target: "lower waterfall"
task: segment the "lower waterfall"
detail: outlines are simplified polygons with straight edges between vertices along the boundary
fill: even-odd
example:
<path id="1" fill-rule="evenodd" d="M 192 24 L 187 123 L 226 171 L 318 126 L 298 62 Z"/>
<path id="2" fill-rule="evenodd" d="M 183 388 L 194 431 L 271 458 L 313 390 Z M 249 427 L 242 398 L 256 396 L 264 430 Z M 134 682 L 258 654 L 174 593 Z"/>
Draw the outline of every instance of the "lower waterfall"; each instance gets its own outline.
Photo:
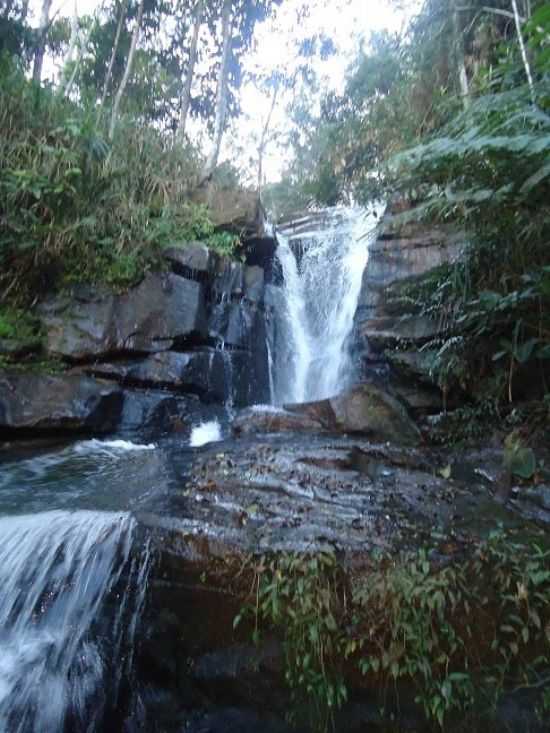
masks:
<path id="1" fill-rule="evenodd" d="M 106 706 L 116 706 L 119 687 L 131 668 L 133 638 L 144 601 L 149 560 L 148 551 L 134 552 L 135 521 L 126 513 L 80 511 L 53 511 L 27 515 L 1 517 L 0 522 L 0 650 L 0 733 L 59 733 L 64 730 L 101 730 Z"/>
<path id="2" fill-rule="evenodd" d="M 273 383 L 272 400 L 276 405 L 312 401 L 332 396 L 351 383 L 354 369 L 348 345 L 360 293 L 363 273 L 368 260 L 368 246 L 376 231 L 377 215 L 358 208 L 335 208 L 292 223 L 277 230 L 278 247 L 276 257 L 282 280 L 274 310 L 274 322 L 270 335 L 270 351 L 274 356 L 271 375 Z"/>

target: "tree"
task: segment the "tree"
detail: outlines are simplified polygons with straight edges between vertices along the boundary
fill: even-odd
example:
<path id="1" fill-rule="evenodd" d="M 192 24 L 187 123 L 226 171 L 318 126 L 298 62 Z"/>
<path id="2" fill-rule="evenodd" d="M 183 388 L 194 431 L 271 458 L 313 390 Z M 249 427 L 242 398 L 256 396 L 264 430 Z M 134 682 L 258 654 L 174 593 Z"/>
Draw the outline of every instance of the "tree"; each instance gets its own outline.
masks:
<path id="1" fill-rule="evenodd" d="M 258 148 L 258 174 L 257 185 L 258 193 L 261 194 L 263 179 L 263 160 L 265 152 L 269 139 L 269 135 L 272 117 L 275 109 L 280 88 L 280 79 L 276 78 L 273 84 L 273 89 L 270 107 L 263 127 Z"/>
<path id="2" fill-rule="evenodd" d="M 222 51 L 217 75 L 214 132 L 212 148 L 205 165 L 202 178 L 204 182 L 210 178 L 216 167 L 219 155 L 226 117 L 227 105 L 227 87 L 230 46 L 232 27 L 232 0 L 224 0 L 222 12 Z"/>
<path id="3" fill-rule="evenodd" d="M 189 53 L 189 59 L 180 101 L 180 115 L 177 133 L 180 141 L 183 141 L 191 100 L 191 90 L 197 58 L 199 32 L 201 27 L 205 5 L 205 0 L 197 0 L 194 13 L 192 35 Z"/>
<path id="4" fill-rule="evenodd" d="M 100 103 L 100 109 L 104 106 L 113 74 L 113 70 L 119 47 L 123 25 L 126 18 L 128 5 L 128 0 L 123 0 L 120 4 L 119 15 L 115 37 L 109 62 L 103 85 Z"/>
<path id="5" fill-rule="evenodd" d="M 109 139 L 113 139 L 121 102 L 129 80 L 131 73 L 138 41 L 140 35 L 144 9 L 144 4 L 145 0 L 140 0 L 136 22 L 132 38 L 129 52 L 123 76 L 114 100 L 109 131 Z"/>
<path id="6" fill-rule="evenodd" d="M 42 4 L 41 13 L 34 59 L 33 74 L 33 82 L 40 84 L 42 76 L 42 71 L 46 45 L 47 34 L 50 24 L 50 13 L 52 0 L 43 0 Z"/>

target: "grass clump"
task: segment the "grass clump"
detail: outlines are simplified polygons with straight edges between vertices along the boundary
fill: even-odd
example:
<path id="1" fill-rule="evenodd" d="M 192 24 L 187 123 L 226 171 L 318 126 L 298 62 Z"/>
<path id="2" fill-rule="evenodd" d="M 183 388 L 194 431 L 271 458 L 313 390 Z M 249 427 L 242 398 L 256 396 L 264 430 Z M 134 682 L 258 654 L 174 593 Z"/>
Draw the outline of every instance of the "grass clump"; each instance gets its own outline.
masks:
<path id="1" fill-rule="evenodd" d="M 491 717 L 503 695 L 520 690 L 532 690 L 538 698 L 538 711 L 543 720 L 550 710 L 550 552 L 537 536 L 521 540 L 499 529 L 476 548 L 471 557 L 443 564 L 440 556 L 425 549 L 395 557 L 376 557 L 370 570 L 357 575 L 343 570 L 332 553 L 315 555 L 283 554 L 261 559 L 256 569 L 255 591 L 235 621 L 248 614 L 254 621 L 253 639 L 259 640 L 260 629 L 272 629 L 283 634 L 285 654 L 285 679 L 292 693 L 294 719 L 306 712 L 315 730 L 326 731 L 334 726 L 335 714 L 347 699 L 349 682 L 363 676 L 363 684 L 379 692 L 381 710 L 385 710 L 389 692 L 397 692 L 396 705 L 399 709 L 399 694 L 413 692 L 413 699 L 429 725 L 443 730 L 457 730 L 456 725 L 469 721 L 474 726 Z"/>
<path id="2" fill-rule="evenodd" d="M 40 324 L 34 317 L 27 312 L 19 309 L 5 307 L 0 309 L 0 339 L 10 341 L 15 341 L 23 343 L 31 343 L 40 341 Z"/>

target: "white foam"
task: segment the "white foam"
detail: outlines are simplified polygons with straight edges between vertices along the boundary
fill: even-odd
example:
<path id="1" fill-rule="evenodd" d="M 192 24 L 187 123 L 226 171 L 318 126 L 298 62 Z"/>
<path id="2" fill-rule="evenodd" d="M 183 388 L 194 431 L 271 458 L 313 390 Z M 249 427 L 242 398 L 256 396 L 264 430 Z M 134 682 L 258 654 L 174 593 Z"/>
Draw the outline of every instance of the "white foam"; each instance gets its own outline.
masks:
<path id="1" fill-rule="evenodd" d="M 285 410 L 281 407 L 269 404 L 257 404 L 250 406 L 250 410 L 254 412 L 267 413 L 284 414 Z"/>
<path id="2" fill-rule="evenodd" d="M 76 453 L 85 454 L 97 452 L 113 455 L 113 451 L 122 453 L 126 452 L 135 451 L 153 450 L 156 448 L 155 444 L 138 444 L 120 439 L 100 441 L 96 439 L 84 441 L 75 444 L 73 449 Z"/>
<path id="3" fill-rule="evenodd" d="M 190 440 L 190 447 L 199 447 L 214 442 L 218 442 L 222 440 L 222 436 L 220 424 L 217 420 L 211 420 L 213 421 L 204 422 L 192 429 Z"/>

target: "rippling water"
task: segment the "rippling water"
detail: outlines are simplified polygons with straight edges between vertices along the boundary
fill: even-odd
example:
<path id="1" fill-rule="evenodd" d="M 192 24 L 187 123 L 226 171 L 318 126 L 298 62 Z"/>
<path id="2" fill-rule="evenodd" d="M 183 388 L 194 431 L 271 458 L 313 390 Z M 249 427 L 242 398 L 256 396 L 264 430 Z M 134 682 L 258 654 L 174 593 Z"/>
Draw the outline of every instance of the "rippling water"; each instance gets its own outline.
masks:
<path id="1" fill-rule="evenodd" d="M 164 502 L 181 483 L 192 454 L 183 441 L 165 440 L 162 445 L 134 443 L 117 439 L 81 441 L 27 458 L 0 461 L 0 733 L 60 733 L 65 730 L 88 733 L 106 730 L 104 721 L 118 709 L 118 689 L 131 686 L 133 638 L 145 603 L 148 573 L 152 560 L 147 542 L 134 517 L 134 511 L 160 511 Z"/>

